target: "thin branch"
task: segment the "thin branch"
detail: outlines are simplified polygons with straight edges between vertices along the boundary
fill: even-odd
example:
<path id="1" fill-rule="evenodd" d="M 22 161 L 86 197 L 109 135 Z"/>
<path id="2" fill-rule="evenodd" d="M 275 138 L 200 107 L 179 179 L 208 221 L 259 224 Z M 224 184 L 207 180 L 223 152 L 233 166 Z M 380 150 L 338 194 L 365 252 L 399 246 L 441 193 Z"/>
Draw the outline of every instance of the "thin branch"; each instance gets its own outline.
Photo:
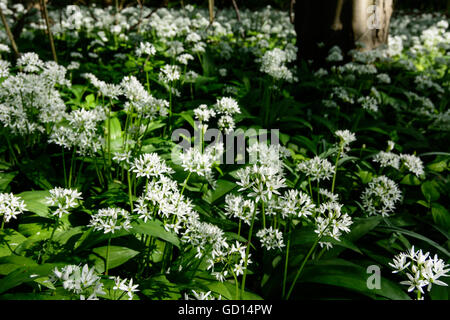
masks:
<path id="1" fill-rule="evenodd" d="M 214 0 L 208 0 L 209 14 L 210 25 L 211 24 L 212 24 L 214 20 Z"/>
<path id="2" fill-rule="evenodd" d="M 47 29 L 49 40 L 53 57 L 53 59 L 56 63 L 58 62 L 57 59 L 56 51 L 54 43 L 53 36 L 51 30 L 50 25 L 47 8 L 46 4 L 46 0 L 41 0 L 42 11 L 43 17 L 45 21 Z"/>
<path id="3" fill-rule="evenodd" d="M 239 9 L 235 0 L 232 0 L 232 3 L 235 10 L 238 22 L 241 22 L 241 19 Z"/>
<path id="4" fill-rule="evenodd" d="M 0 16 L 5 28 L 5 30 L 9 39 L 11 43 L 11 45 L 17 59 L 20 56 L 13 34 L 12 34 L 2 10 L 1 5 L 0 7 Z"/>
<path id="5" fill-rule="evenodd" d="M 167 1 L 165 0 L 160 4 L 160 6 L 153 9 L 148 15 L 143 18 L 141 17 L 137 23 L 135 25 L 131 26 L 129 30 L 131 31 L 140 26 L 140 25 L 143 21 L 144 20 L 148 19 L 159 9 L 165 6 L 167 6 Z"/>
<path id="6" fill-rule="evenodd" d="M 289 16 L 291 24 L 294 24 L 295 20 L 295 15 L 293 14 L 294 12 L 294 6 L 296 2 L 296 0 L 291 0 L 290 3 Z"/>

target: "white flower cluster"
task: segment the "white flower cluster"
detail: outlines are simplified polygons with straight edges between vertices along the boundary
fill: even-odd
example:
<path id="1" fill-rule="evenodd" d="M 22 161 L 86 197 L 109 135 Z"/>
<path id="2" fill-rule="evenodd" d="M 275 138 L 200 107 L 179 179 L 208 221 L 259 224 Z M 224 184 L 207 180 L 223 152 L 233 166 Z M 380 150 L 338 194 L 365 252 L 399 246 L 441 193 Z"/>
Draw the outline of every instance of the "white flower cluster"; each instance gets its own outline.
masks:
<path id="1" fill-rule="evenodd" d="M 340 241 L 340 237 L 342 234 L 342 232 L 350 232 L 349 226 L 353 223 L 350 216 L 347 214 L 341 214 L 342 205 L 338 203 L 334 202 L 326 202 L 321 204 L 317 211 L 320 214 L 316 217 L 315 222 L 316 226 L 315 233 L 317 233 L 319 238 L 319 243 L 321 247 L 332 248 L 332 243 L 325 240 L 320 240 L 324 237 L 330 237 L 336 240 L 336 241 Z"/>
<path id="2" fill-rule="evenodd" d="M 121 300 L 120 299 L 123 294 L 127 294 L 128 296 L 128 300 L 133 300 L 134 294 L 136 292 L 140 290 L 136 289 L 140 286 L 137 284 L 133 285 L 133 279 L 127 280 L 129 279 L 122 279 L 118 276 L 114 277 L 110 277 L 110 279 L 114 280 L 115 286 L 114 284 L 113 290 L 117 291 L 119 290 L 123 292 L 121 296 L 117 299 Z"/>
<path id="3" fill-rule="evenodd" d="M 216 114 L 221 116 L 218 120 L 218 125 L 219 129 L 224 130 L 227 134 L 233 131 L 235 127 L 235 122 L 233 116 L 237 114 L 241 113 L 240 109 L 236 100 L 230 97 L 223 97 L 220 99 L 218 99 L 214 107 Z"/>
<path id="4" fill-rule="evenodd" d="M 24 201 L 20 197 L 16 196 L 11 193 L 0 193 L 0 213 L 3 217 L 4 222 L 8 222 L 12 219 L 16 219 L 18 215 L 23 213 L 26 209 L 26 205 Z"/>
<path id="5" fill-rule="evenodd" d="M 161 68 L 161 72 L 159 75 L 159 80 L 165 83 L 170 83 L 180 79 L 181 73 L 180 69 L 178 66 L 174 65 L 165 65 L 165 66 Z"/>
<path id="6" fill-rule="evenodd" d="M 135 159 L 131 165 L 130 170 L 136 174 L 136 177 L 144 177 L 148 179 L 152 177 L 156 177 L 161 176 L 166 174 L 170 174 L 174 172 L 172 168 L 167 165 L 163 159 L 161 159 L 159 155 L 155 153 L 145 153 L 139 156 L 141 157 Z"/>
<path id="7" fill-rule="evenodd" d="M 66 123 L 62 122 L 55 127 L 49 138 L 49 143 L 54 143 L 67 149 L 76 148 L 77 152 L 82 155 L 93 155 L 100 151 L 105 142 L 104 139 L 102 126 L 103 122 L 106 118 L 106 109 L 100 106 L 90 110 L 82 109 L 75 110 L 65 115 Z"/>
<path id="8" fill-rule="evenodd" d="M 146 42 L 141 42 L 138 48 L 136 48 L 136 52 L 135 50 L 136 56 L 140 57 L 144 54 L 148 56 L 152 56 L 156 54 L 156 50 L 152 43 Z"/>
<path id="9" fill-rule="evenodd" d="M 96 213 L 91 216 L 90 222 L 87 226 L 92 227 L 97 231 L 102 231 L 106 234 L 110 232 L 113 233 L 118 230 L 124 229 L 128 231 L 131 227 L 130 223 L 131 219 L 130 214 L 126 210 L 119 208 L 108 208 L 104 209 L 101 209 Z"/>
<path id="10" fill-rule="evenodd" d="M 424 294 L 423 287 L 427 287 L 427 291 L 429 292 L 433 285 L 448 286 L 445 282 L 438 279 L 441 277 L 446 277 L 450 276 L 450 266 L 448 265 L 436 255 L 432 258 L 429 252 L 423 253 L 422 250 L 415 251 L 414 246 L 412 246 L 409 252 L 399 254 L 394 257 L 393 262 L 388 264 L 394 269 L 393 273 L 403 273 L 407 276 L 408 280 L 400 282 L 401 284 L 409 286 L 408 288 L 408 292 L 415 290 L 420 294 Z"/>
<path id="11" fill-rule="evenodd" d="M 202 153 L 199 147 L 193 147 L 186 150 L 180 154 L 181 165 L 185 171 L 198 174 L 200 176 L 205 177 L 208 181 L 213 182 L 213 175 L 212 168 L 215 162 L 218 162 L 223 153 L 223 144 L 221 143 L 215 144 L 217 145 L 207 147 Z"/>
<path id="12" fill-rule="evenodd" d="M 285 246 L 284 244 L 283 237 L 282 233 L 278 230 L 271 227 L 268 228 L 262 229 L 261 229 L 257 232 L 256 236 L 260 239 L 262 247 L 266 248 L 267 250 L 276 249 L 280 249 L 280 250 Z"/>
<path id="13" fill-rule="evenodd" d="M 227 194 L 225 197 L 225 214 L 230 217 L 237 218 L 241 220 L 246 224 L 250 225 L 253 214 L 257 215 L 258 211 L 257 210 L 255 214 L 255 202 L 250 199 L 244 200 L 244 198 L 240 195 Z"/>
<path id="14" fill-rule="evenodd" d="M 46 197 L 46 202 L 51 206 L 57 207 L 56 210 L 52 211 L 51 214 L 60 218 L 64 215 L 69 214 L 69 210 L 74 208 L 78 206 L 78 200 L 82 200 L 81 193 L 76 190 L 71 189 L 67 189 L 59 187 L 49 190 L 50 194 L 50 197 Z"/>
<path id="15" fill-rule="evenodd" d="M 187 300 L 216 300 L 216 299 L 211 293 L 211 291 L 205 292 L 198 292 L 194 290 L 190 290 L 192 291 L 193 298 L 190 298 L 188 294 L 186 292 L 184 295 L 184 299 Z M 220 296 L 218 300 L 222 300 Z"/>
<path id="16" fill-rule="evenodd" d="M 283 218 L 293 217 L 298 218 L 306 218 L 312 215 L 315 209 L 315 205 L 312 201 L 309 195 L 303 192 L 293 189 L 291 189 L 287 191 L 286 190 L 285 194 L 278 199 L 278 207 L 281 212 Z"/>
<path id="17" fill-rule="evenodd" d="M 161 217 L 165 221 L 172 220 L 176 220 L 170 223 L 166 222 L 164 223 L 166 230 L 171 230 L 178 234 L 184 223 L 190 218 L 194 218 L 198 215 L 194 212 L 190 201 L 181 195 L 176 182 L 168 177 L 165 176 L 161 176 L 156 179 L 148 182 L 144 192 L 137 200 L 133 211 L 145 222 L 152 219 L 157 215 Z"/>
<path id="18" fill-rule="evenodd" d="M 418 177 L 424 174 L 424 166 L 422 160 L 418 157 L 414 155 L 402 154 L 396 154 L 390 151 L 381 151 L 375 155 L 373 159 L 374 162 L 379 163 L 380 167 L 385 167 L 390 166 L 398 170 L 402 169 L 402 165 L 410 172 L 414 173 Z"/>
<path id="19" fill-rule="evenodd" d="M 65 86 L 69 85 L 68 81 L 65 79 L 66 69 L 52 61 L 43 63 L 35 53 L 25 53 L 17 60 L 17 65 L 21 67 L 24 72 L 20 72 L 15 75 L 9 75 L 9 65 L 1 62 L 2 76 L 9 76 L 0 84 L 0 124 L 9 129 L 12 134 L 25 136 L 37 133 L 45 133 L 49 124 L 57 123 L 65 117 L 66 107 L 59 92 L 55 87 L 56 85 Z"/>
<path id="20" fill-rule="evenodd" d="M 311 178 L 311 181 L 319 180 L 327 180 L 332 178 L 335 170 L 335 166 L 330 162 L 326 159 L 323 159 L 318 156 L 316 156 L 309 160 L 301 162 L 297 165 L 297 170 L 306 174 L 307 177 Z"/>
<path id="21" fill-rule="evenodd" d="M 395 206 L 402 198 L 402 194 L 395 182 L 385 176 L 380 176 L 375 178 L 370 182 L 364 191 L 361 197 L 364 210 L 370 215 L 376 215 L 380 214 L 383 216 L 387 216 L 395 210 Z"/>
<path id="22" fill-rule="evenodd" d="M 295 81 L 295 78 L 292 72 L 285 64 L 294 60 L 295 58 L 287 54 L 287 52 L 282 50 L 278 48 L 274 48 L 265 52 L 261 59 L 261 64 L 260 71 L 268 74 L 272 77 L 277 80 L 285 80 L 289 82 Z"/>
<path id="23" fill-rule="evenodd" d="M 239 191 L 250 190 L 248 196 L 255 199 L 256 204 L 261 200 L 265 202 L 269 201 L 272 197 L 273 194 L 280 195 L 279 189 L 285 187 L 285 180 L 282 165 L 280 158 L 286 154 L 282 154 L 282 148 L 278 145 L 272 145 L 268 146 L 264 143 L 255 143 L 248 148 L 251 163 L 254 165 L 239 169 L 236 173 L 239 180 L 237 183 L 240 187 Z"/>
<path id="24" fill-rule="evenodd" d="M 64 289 L 79 296 L 80 300 L 98 300 L 97 295 L 101 295 L 105 294 L 101 281 L 101 279 L 95 272 L 94 267 L 90 268 L 86 263 L 83 267 L 75 265 L 66 265 L 60 270 L 57 268 L 54 269 L 53 273 L 50 277 L 50 281 L 55 284 L 61 283 Z"/>

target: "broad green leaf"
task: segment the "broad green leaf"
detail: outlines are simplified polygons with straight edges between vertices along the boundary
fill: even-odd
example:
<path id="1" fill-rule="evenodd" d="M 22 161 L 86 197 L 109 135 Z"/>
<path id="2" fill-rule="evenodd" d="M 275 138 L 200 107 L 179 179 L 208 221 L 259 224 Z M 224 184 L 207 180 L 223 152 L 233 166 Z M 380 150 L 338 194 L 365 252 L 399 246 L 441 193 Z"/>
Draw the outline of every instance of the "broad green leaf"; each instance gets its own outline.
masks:
<path id="1" fill-rule="evenodd" d="M 0 231 L 0 257 L 7 256 L 11 255 L 17 248 L 18 246 L 26 240 L 26 237 L 21 234 L 18 232 L 12 229 L 5 229 Z"/>
<path id="2" fill-rule="evenodd" d="M 8 186 L 14 178 L 18 173 L 19 172 L 7 172 L 9 173 L 0 172 L 0 192 L 1 192 L 5 191 Z"/>
<path id="3" fill-rule="evenodd" d="M 58 267 L 62 264 L 44 264 L 37 266 L 29 266 L 21 267 L 17 269 L 10 273 L 0 280 L 0 294 L 5 292 L 24 283 L 32 282 L 36 279 L 43 277 L 49 276 L 51 274 L 55 267 Z"/>
<path id="4" fill-rule="evenodd" d="M 50 192 L 42 190 L 37 191 L 28 191 L 18 194 L 24 201 L 26 205 L 26 209 L 43 217 L 50 217 L 49 211 L 49 207 L 46 201 L 46 197 L 50 197 Z"/>
<path id="5" fill-rule="evenodd" d="M 237 186 L 236 183 L 226 180 L 217 180 L 217 185 L 215 190 L 208 190 L 208 192 L 204 195 L 203 199 L 210 204 L 215 202 L 220 198 L 232 190 Z"/>
<path id="6" fill-rule="evenodd" d="M 443 206 L 437 203 L 432 203 L 431 206 L 431 210 L 434 222 L 449 232 L 450 232 L 450 214 L 447 209 Z"/>
<path id="7" fill-rule="evenodd" d="M 405 229 L 389 226 L 390 227 L 386 226 L 382 228 L 395 231 L 423 241 L 436 248 L 449 257 L 450 257 L 450 252 L 446 249 L 434 241 L 422 235 Z"/>
<path id="8" fill-rule="evenodd" d="M 37 263 L 33 260 L 29 258 L 18 255 L 8 255 L 10 256 L 6 256 L 0 257 L 0 275 L 6 275 L 18 268 L 22 267 L 31 266 L 37 266 Z"/>
<path id="9" fill-rule="evenodd" d="M 147 280 L 146 280 L 141 283 L 139 288 L 143 294 L 152 300 L 178 300 L 182 298 L 180 290 L 180 285 L 171 282 L 167 279 L 165 275 L 156 275 Z"/>
<path id="10" fill-rule="evenodd" d="M 421 189 L 422 193 L 428 202 L 432 202 L 438 200 L 440 196 L 440 194 L 435 182 L 433 181 L 426 181 L 421 185 Z"/>
<path id="11" fill-rule="evenodd" d="M 305 267 L 303 275 L 299 278 L 299 282 L 310 282 L 342 287 L 372 297 L 375 295 L 394 300 L 410 300 L 410 298 L 405 292 L 404 288 L 397 284 L 385 278 L 380 275 L 380 289 L 369 289 L 368 284 L 368 279 L 373 273 L 368 272 L 367 269 L 347 261 L 339 259 L 335 259 L 331 260 L 327 260 L 311 262 Z M 297 284 L 296 289 L 300 291 L 301 285 Z"/>
<path id="12" fill-rule="evenodd" d="M 139 254 L 139 252 L 126 247 L 118 246 L 110 246 L 109 257 L 109 263 L 108 268 L 112 269 L 119 266 L 123 264 L 134 257 Z M 103 273 L 105 270 L 106 264 L 105 266 L 106 261 L 107 245 L 102 247 L 94 248 L 92 253 L 88 258 L 90 262 L 93 262 L 95 269 L 98 273 Z"/>
<path id="13" fill-rule="evenodd" d="M 400 184 L 402 184 L 414 186 L 420 185 L 421 182 L 420 181 L 415 175 L 411 174 L 407 174 L 400 182 Z"/>
<path id="14" fill-rule="evenodd" d="M 173 244 L 179 248 L 180 244 L 178 237 L 173 233 L 166 230 L 163 225 L 159 220 L 150 220 L 146 222 L 139 221 L 132 223 L 132 228 L 129 232 L 144 234 L 159 238 Z"/>

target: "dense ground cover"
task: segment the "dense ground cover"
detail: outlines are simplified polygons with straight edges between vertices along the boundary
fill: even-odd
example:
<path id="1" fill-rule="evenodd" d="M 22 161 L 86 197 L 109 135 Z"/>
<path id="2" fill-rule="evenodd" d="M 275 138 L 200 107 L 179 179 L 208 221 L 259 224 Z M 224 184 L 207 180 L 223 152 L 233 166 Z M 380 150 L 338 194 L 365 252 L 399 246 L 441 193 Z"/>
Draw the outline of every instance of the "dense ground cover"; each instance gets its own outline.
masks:
<path id="1" fill-rule="evenodd" d="M 268 8 L 258 11 L 241 10 L 241 22 L 232 10 L 221 10 L 210 25 L 207 10 L 190 7 L 172 9 L 126 8 L 117 14 L 111 9 L 70 6 L 61 11 L 49 10 L 59 63 L 53 62 L 42 20 L 38 19 L 26 26 L 18 43 L 22 56 L 15 62 L 4 31 L 0 48 L 0 219 L 0 298 L 5 299 L 182 299 L 187 298 L 264 299 L 366 299 L 447 299 L 450 215 L 447 208 L 449 189 L 449 91 L 450 35 L 447 18 L 441 14 L 397 13 L 391 24 L 390 47 L 368 52 L 355 51 L 347 58 L 337 47 L 332 49 L 324 67 L 314 71 L 307 62 L 296 67 L 295 33 L 287 13 Z M 19 5 L 4 11 L 11 23 L 13 15 L 23 14 Z M 230 143 L 232 136 L 242 134 L 246 138 Z"/>

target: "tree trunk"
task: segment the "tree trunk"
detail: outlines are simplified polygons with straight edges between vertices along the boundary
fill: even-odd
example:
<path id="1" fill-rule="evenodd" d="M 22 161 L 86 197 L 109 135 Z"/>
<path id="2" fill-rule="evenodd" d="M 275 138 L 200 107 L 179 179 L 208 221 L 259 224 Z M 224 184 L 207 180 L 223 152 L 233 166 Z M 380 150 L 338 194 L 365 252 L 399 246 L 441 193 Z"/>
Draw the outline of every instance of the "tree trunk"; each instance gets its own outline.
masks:
<path id="1" fill-rule="evenodd" d="M 340 47 L 344 53 L 355 48 L 358 42 L 364 44 L 364 50 L 370 50 L 387 43 L 390 18 L 393 11 L 393 0 L 304 0 L 295 2 L 295 27 L 297 34 L 298 57 L 299 61 L 304 60 L 313 60 L 316 66 L 323 64 L 331 47 L 336 45 Z"/>

